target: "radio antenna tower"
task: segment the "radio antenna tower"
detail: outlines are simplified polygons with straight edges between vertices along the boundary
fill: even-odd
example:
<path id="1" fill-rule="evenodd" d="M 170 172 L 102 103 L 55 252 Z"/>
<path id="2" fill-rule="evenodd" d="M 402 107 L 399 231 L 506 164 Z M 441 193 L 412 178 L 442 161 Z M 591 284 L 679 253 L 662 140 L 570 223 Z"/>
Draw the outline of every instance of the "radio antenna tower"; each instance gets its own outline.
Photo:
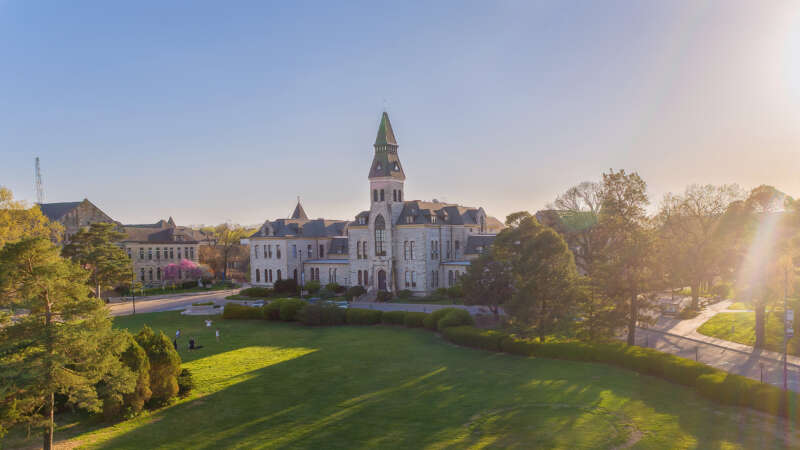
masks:
<path id="1" fill-rule="evenodd" d="M 40 161 L 39 157 L 35 157 L 35 189 L 36 193 L 37 203 L 40 204 L 44 203 L 44 192 L 42 179 L 41 174 L 40 165 Z"/>

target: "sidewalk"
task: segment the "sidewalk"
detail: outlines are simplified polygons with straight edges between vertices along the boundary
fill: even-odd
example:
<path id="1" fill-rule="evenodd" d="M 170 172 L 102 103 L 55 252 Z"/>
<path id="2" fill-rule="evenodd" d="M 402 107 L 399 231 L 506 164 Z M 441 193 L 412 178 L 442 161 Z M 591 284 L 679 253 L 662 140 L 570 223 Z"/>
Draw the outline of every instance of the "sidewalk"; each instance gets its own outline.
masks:
<path id="1" fill-rule="evenodd" d="M 236 294 L 241 288 L 231 288 L 233 289 L 211 290 L 207 291 L 187 292 L 171 294 L 166 294 L 147 296 L 136 296 L 135 298 L 137 302 L 144 302 L 152 300 L 157 300 L 177 298 L 192 296 L 213 295 L 224 295 L 226 296 Z M 125 297 L 108 297 L 108 303 L 111 304 L 123 303 L 132 301 L 132 296 L 127 296 Z"/>
<path id="2" fill-rule="evenodd" d="M 651 328 L 637 328 L 636 344 L 702 362 L 716 368 L 758 380 L 782 387 L 784 362 L 782 353 L 758 349 L 750 346 L 703 335 L 695 330 L 719 312 L 728 312 L 727 307 L 733 302 L 726 300 L 706 308 L 697 318 L 684 320 L 663 317 Z M 800 357 L 790 355 L 787 360 L 787 383 L 790 390 L 800 392 Z"/>

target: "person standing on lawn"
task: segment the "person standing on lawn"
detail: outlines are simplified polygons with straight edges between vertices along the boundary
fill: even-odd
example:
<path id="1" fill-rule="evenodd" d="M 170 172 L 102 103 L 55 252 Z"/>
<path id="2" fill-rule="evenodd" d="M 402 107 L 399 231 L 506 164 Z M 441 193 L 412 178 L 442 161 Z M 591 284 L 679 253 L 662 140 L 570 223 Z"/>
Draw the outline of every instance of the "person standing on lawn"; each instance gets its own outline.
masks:
<path id="1" fill-rule="evenodd" d="M 220 330 L 217 328 L 215 332 L 216 337 L 216 341 L 219 342 L 220 342 Z"/>

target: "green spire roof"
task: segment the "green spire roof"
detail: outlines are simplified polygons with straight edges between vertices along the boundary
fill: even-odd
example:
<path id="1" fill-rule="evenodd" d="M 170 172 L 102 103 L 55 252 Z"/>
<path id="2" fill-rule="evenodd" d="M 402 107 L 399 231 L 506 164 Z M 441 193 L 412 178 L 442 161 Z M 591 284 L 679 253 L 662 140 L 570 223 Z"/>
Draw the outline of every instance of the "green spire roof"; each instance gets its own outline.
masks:
<path id="1" fill-rule="evenodd" d="M 376 146 L 391 145 L 396 146 L 398 145 L 394 135 L 393 131 L 387 112 L 384 111 L 382 116 L 377 135 L 376 140 L 374 145 Z"/>

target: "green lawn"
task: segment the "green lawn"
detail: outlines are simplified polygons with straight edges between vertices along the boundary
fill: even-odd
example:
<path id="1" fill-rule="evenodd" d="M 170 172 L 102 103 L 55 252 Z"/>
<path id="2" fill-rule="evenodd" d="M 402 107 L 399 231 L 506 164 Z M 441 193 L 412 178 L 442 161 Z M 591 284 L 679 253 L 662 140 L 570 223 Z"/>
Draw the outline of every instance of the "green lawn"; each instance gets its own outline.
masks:
<path id="1" fill-rule="evenodd" d="M 731 310 L 750 310 L 752 309 L 752 305 L 748 303 L 742 302 L 734 302 L 726 309 Z"/>
<path id="2" fill-rule="evenodd" d="M 800 436 L 793 430 L 785 431 L 777 419 L 745 409 L 720 406 L 697 396 L 692 390 L 628 371 L 604 365 L 520 357 L 453 346 L 429 331 L 385 326 L 309 328 L 295 324 L 255 321 L 216 320 L 211 329 L 203 326 L 204 317 L 168 312 L 115 319 L 115 325 L 136 331 L 145 323 L 174 337 L 175 328 L 182 328 L 181 357 L 196 376 L 197 390 L 193 396 L 168 408 L 111 426 L 71 421 L 69 416 L 59 417 L 58 438 L 72 438 L 65 444 L 107 448 L 327 448 L 568 448 L 612 448 L 629 444 L 636 448 L 782 448 L 800 445 Z M 194 336 L 204 348 L 190 352 L 185 348 L 189 336 Z M 216 344 L 212 332 L 218 325 L 223 341 Z"/>
<path id="3" fill-rule="evenodd" d="M 195 286 L 190 288 L 182 288 L 178 287 L 174 288 L 167 287 L 163 288 L 146 288 L 142 291 L 138 289 L 135 293 L 136 297 L 143 297 L 160 295 L 164 295 L 184 293 L 194 293 L 215 291 L 220 290 L 231 289 L 231 286 L 220 285 L 216 285 L 208 288 Z M 130 294 L 126 294 L 128 297 Z"/>
<path id="4" fill-rule="evenodd" d="M 702 334 L 713 337 L 748 345 L 755 345 L 755 312 L 726 312 L 717 314 L 701 326 L 697 331 Z M 767 316 L 766 339 L 766 349 L 779 352 L 783 352 L 783 324 L 780 313 L 772 313 Z M 789 340 L 789 354 L 800 355 L 800 340 L 796 337 Z"/>

